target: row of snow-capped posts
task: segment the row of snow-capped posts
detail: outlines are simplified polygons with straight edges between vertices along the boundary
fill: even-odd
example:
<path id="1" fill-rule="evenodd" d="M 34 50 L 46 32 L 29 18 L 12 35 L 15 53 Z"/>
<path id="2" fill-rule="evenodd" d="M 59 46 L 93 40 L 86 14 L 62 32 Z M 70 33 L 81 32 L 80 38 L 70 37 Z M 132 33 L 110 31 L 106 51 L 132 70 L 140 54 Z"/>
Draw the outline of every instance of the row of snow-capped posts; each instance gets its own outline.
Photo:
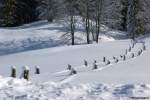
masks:
<path id="1" fill-rule="evenodd" d="M 29 77 L 30 71 L 28 66 L 24 66 L 23 69 L 22 77 L 27 80 L 29 80 Z M 16 76 L 17 71 L 15 66 L 12 66 L 11 69 L 11 77 L 16 78 L 17 74 Z M 35 74 L 40 74 L 40 70 L 39 66 L 35 66 Z"/>
<path id="2" fill-rule="evenodd" d="M 129 46 L 129 48 L 125 50 L 125 54 L 124 55 L 120 55 L 120 57 L 124 62 L 127 58 L 127 54 L 130 52 L 132 52 L 131 51 L 135 46 L 135 45 L 137 42 L 133 40 L 131 40 L 131 46 Z M 138 54 L 134 53 L 131 53 L 131 59 L 132 58 L 134 58 L 136 56 L 140 56 L 143 51 L 146 50 L 145 42 L 143 42 L 142 45 L 142 49 L 141 49 L 136 53 Z M 69 63 L 67 69 L 70 70 L 70 75 L 78 74 L 77 73 L 77 71 L 73 68 L 72 67 Z M 104 62 L 105 66 L 111 64 L 110 60 L 106 59 L 106 57 L 103 57 L 103 64 Z M 98 69 L 98 65 L 96 60 L 95 59 L 92 66 L 92 70 Z M 119 59 L 117 57 L 113 57 L 114 62 L 117 63 L 119 62 Z M 86 60 L 84 60 L 84 66 L 88 67 L 86 66 L 88 66 L 88 61 Z"/>
<path id="3" fill-rule="evenodd" d="M 69 63 L 67 69 L 70 70 L 70 75 L 78 74 L 77 73 L 77 71 L 73 68 L 72 67 Z M 111 64 L 110 60 L 107 60 L 106 57 L 103 57 L 103 64 L 104 62 L 106 66 L 107 65 Z M 97 61 L 95 59 L 93 65 L 92 70 L 98 69 Z M 117 57 L 113 57 L 114 62 L 117 63 L 119 62 L 119 59 Z M 120 55 L 120 59 L 121 57 L 124 62 L 126 59 L 126 55 Z M 87 68 L 88 64 L 87 60 L 84 60 L 84 64 Z M 138 57 L 142 52 L 144 50 L 141 49 L 142 50 L 138 51 Z M 135 54 L 133 53 L 131 53 L 131 58 L 134 58 L 135 56 Z"/>
<path id="4" fill-rule="evenodd" d="M 132 42 L 131 40 L 132 46 L 131 45 L 127 51 L 127 48 L 125 52 L 124 59 L 125 57 L 124 61 L 126 58 L 125 59 L 126 56 L 125 55 L 129 54 L 127 53 L 132 51 L 131 50 L 133 47 L 134 49 L 134 47 L 136 43 L 137 42 L 132 40 Z M 145 42 L 142 42 L 142 49 L 141 49 L 137 52 L 137 56 L 141 55 L 142 52 L 146 50 L 146 47 Z M 134 58 L 136 56 L 135 53 L 131 53 L 131 58 Z M 122 55 L 122 57 L 123 57 L 123 56 Z"/>

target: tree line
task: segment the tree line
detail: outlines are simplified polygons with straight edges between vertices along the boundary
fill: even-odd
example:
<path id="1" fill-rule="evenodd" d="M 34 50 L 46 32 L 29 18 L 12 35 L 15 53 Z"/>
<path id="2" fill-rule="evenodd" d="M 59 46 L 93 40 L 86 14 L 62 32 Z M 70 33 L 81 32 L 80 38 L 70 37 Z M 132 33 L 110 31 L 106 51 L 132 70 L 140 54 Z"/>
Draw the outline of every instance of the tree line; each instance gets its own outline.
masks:
<path id="1" fill-rule="evenodd" d="M 1 7 L 0 20 L 1 18 L 0 22 L 0 26 L 6 26 L 8 27 L 21 25 L 22 24 L 31 22 L 37 20 L 37 14 L 36 9 L 37 5 L 37 1 L 33 0 L 3 0 L 5 1 L 1 1 L 1 2 L 3 6 Z"/>
<path id="2" fill-rule="evenodd" d="M 29 23 L 35 21 L 43 19 L 47 19 L 49 22 L 53 22 L 53 20 L 61 19 L 66 17 L 67 15 L 69 24 L 68 28 L 70 35 L 71 33 L 72 45 L 76 44 L 74 42 L 74 36 L 76 28 L 76 16 L 79 16 L 83 18 L 83 22 L 85 25 L 85 31 L 88 45 L 90 42 L 90 34 L 93 33 L 95 34 L 92 34 L 94 41 L 98 42 L 98 38 L 100 33 L 101 33 L 101 25 L 105 25 L 113 29 L 115 29 L 128 32 L 129 33 L 129 37 L 133 39 L 140 34 L 142 34 L 146 31 L 145 27 L 148 23 L 149 25 L 150 16 L 148 12 L 149 12 L 149 7 L 150 1 L 148 0 L 1 0 L 0 3 L 0 10 L 1 8 L 0 17 L 0 26 L 8 27 L 21 25 L 25 23 Z M 145 17 L 144 14 L 148 14 Z"/>

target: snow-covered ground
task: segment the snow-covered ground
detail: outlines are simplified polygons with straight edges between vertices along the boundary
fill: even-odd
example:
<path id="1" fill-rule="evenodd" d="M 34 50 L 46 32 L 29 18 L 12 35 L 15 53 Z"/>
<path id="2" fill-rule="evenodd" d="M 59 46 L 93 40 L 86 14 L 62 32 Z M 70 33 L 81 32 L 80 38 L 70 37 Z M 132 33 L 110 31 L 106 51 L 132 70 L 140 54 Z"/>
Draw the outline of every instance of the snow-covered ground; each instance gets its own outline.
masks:
<path id="1" fill-rule="evenodd" d="M 43 100 L 48 100 L 46 99 L 53 100 L 122 100 L 140 98 L 145 98 L 148 100 L 150 96 L 150 88 L 149 83 L 150 81 L 148 77 L 150 76 L 149 63 L 149 47 L 150 49 L 149 42 L 149 38 L 146 43 L 147 50 L 142 53 L 143 54 L 132 59 L 130 53 L 126 55 L 128 59 L 126 61 L 122 61 L 120 57 L 119 59 L 120 54 L 125 54 L 125 49 L 128 49 L 131 44 L 130 40 L 107 42 L 108 43 L 86 45 L 82 46 L 72 46 L 58 47 L 47 49 L 32 51 L 21 53 L 3 56 L 0 57 L 0 64 L 1 68 L 0 73 L 4 76 L 0 78 L 0 98 L 3 99 L 7 98 L 8 100 L 13 98 L 22 100 L 23 99 L 34 100 L 38 99 Z M 10 65 L 15 65 L 17 69 L 17 78 L 19 78 L 21 74 L 22 70 L 22 66 L 27 65 L 29 66 L 31 70 L 30 77 L 30 81 L 28 82 L 22 79 L 4 78 L 10 75 L 10 71 L 11 67 Z M 77 70 L 77 74 L 72 76 L 69 75 L 69 71 L 67 69 L 67 64 L 70 64 Z M 132 50 L 135 53 L 142 48 L 142 44 L 138 42 Z M 102 60 L 103 56 L 104 56 L 111 61 L 111 65 L 105 66 Z M 41 75 L 34 75 L 35 70 L 35 65 L 39 65 L 41 70 Z M 92 64 L 93 60 L 97 60 L 98 68 L 97 70 L 92 70 Z M 89 62 L 89 67 L 84 67 L 83 63 L 84 58 Z M 116 56 L 120 61 L 116 64 L 111 57 Z"/>
<path id="2" fill-rule="evenodd" d="M 144 99 L 145 100 L 149 100 L 150 94 L 150 85 L 140 84 L 117 84 L 118 85 L 112 84 L 102 84 L 98 83 L 88 84 L 89 83 L 83 84 L 82 83 L 80 84 L 72 85 L 68 83 L 64 84 L 49 82 L 41 84 L 33 84 L 24 80 L 20 80 L 8 78 L 0 78 L 0 81 L 3 86 L 1 84 L 0 91 L 0 99 L 3 100 L 132 100 L 132 99 L 136 100 L 140 100 Z"/>
<path id="3" fill-rule="evenodd" d="M 131 40 L 119 40 L 104 42 L 98 44 L 67 46 L 56 47 L 38 50 L 33 50 L 34 48 L 31 48 L 32 51 L 28 51 L 14 54 L 0 56 L 0 100 L 133 100 L 138 100 L 143 99 L 150 100 L 150 78 L 149 80 L 150 72 L 149 62 L 150 54 L 150 40 L 149 36 L 145 36 L 147 37 L 140 38 L 131 51 L 126 54 L 126 50 L 128 50 L 130 46 L 132 46 Z M 0 48 L 5 48 L 2 54 L 6 53 L 9 48 L 17 52 L 16 48 L 20 48 L 20 44 L 22 40 L 30 38 L 32 40 L 36 39 L 35 36 L 38 39 L 45 40 L 49 36 L 54 42 L 63 45 L 56 41 L 54 41 L 58 39 L 62 44 L 62 39 L 59 39 L 59 35 L 56 35 L 56 32 L 61 33 L 62 31 L 55 30 L 54 26 L 55 27 L 59 27 L 58 25 L 46 24 L 46 22 L 41 22 L 40 25 L 35 23 L 22 26 L 22 27 L 10 29 L 0 29 L 1 42 L 5 44 L 5 40 L 11 44 L 1 45 Z M 29 66 L 30 70 L 30 77 L 29 81 L 22 79 L 23 66 Z M 17 78 L 15 79 L 9 77 L 11 73 L 11 66 L 16 66 L 17 74 Z M 66 69 L 68 64 L 72 65 L 73 68 L 77 71 L 77 75 L 70 75 L 70 71 Z M 143 43 L 140 41 L 145 42 L 146 48 L 138 57 L 138 53 L 143 47 Z M 39 66 L 41 74 L 37 75 L 35 74 L 35 66 Z M 103 61 L 103 57 L 110 61 L 111 64 L 107 65 Z M 93 63 L 95 59 L 98 69 L 93 70 Z M 34 47 L 34 42 L 32 41 L 26 44 L 28 48 L 31 44 Z M 20 41 L 12 46 L 11 40 Z M 125 55 L 126 59 L 125 62 L 119 55 Z M 84 66 L 84 60 L 87 60 L 89 66 Z M 117 64 L 113 58 L 116 57 L 119 61 Z M 50 27 L 52 28 L 49 30 L 45 29 L 45 28 Z M 131 58 L 133 52 L 135 57 Z M 50 30 L 54 30 L 54 33 L 51 33 Z M 104 35 L 109 40 L 113 40 Z M 21 31 L 23 34 L 19 34 Z M 79 40 L 80 43 L 83 40 Z M 41 45 L 42 43 L 35 45 Z M 35 42 L 38 43 L 38 40 Z"/>
<path id="4" fill-rule="evenodd" d="M 0 28 L 0 55 L 4 55 L 14 53 L 25 51 L 33 50 L 38 49 L 54 47 L 58 46 L 67 45 L 71 44 L 70 35 L 65 33 L 67 33 L 67 31 L 66 26 L 62 24 L 58 21 L 53 23 L 49 23 L 46 21 L 38 21 L 40 22 L 35 22 L 31 24 L 27 24 L 19 27 L 9 28 Z M 76 32 L 75 35 L 75 43 L 78 44 L 84 44 L 86 41 L 86 37 L 83 31 L 83 28 L 80 24 L 80 26 Z M 110 41 L 114 41 L 114 38 L 111 36 L 105 35 L 101 35 L 100 38 L 100 42 Z M 118 34 L 119 32 L 112 31 L 108 31 L 108 34 L 114 34 L 113 36 L 119 39 L 119 37 L 124 36 L 124 34 Z M 104 30 L 109 30 L 107 29 L 106 29 Z"/>

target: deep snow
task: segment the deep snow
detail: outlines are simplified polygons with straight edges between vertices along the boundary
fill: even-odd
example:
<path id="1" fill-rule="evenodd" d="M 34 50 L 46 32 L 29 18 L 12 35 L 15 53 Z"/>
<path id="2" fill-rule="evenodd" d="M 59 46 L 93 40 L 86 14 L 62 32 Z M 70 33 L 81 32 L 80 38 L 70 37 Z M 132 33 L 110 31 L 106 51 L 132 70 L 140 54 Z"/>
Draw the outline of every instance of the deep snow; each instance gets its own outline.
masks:
<path id="1" fill-rule="evenodd" d="M 100 100 L 128 100 L 138 98 L 146 98 L 146 100 L 149 100 L 150 96 L 150 90 L 149 83 L 150 81 L 148 77 L 150 76 L 148 59 L 149 57 L 149 38 L 146 42 L 146 50 L 141 55 L 134 58 L 131 58 L 130 52 L 126 55 L 128 59 L 126 61 L 122 61 L 120 57 L 119 59 L 120 54 L 125 54 L 125 49 L 128 49 L 131 44 L 129 40 L 109 42 L 100 44 L 95 44 L 80 46 L 72 46 L 58 47 L 47 49 L 32 51 L 21 53 L 3 56 L 0 57 L 1 65 L 6 67 L 1 67 L 1 75 L 7 76 L 10 75 L 10 68 L 9 64 L 16 65 L 17 69 L 17 76 L 19 77 L 22 71 L 22 66 L 26 64 L 31 67 L 31 72 L 30 81 L 28 82 L 22 79 L 16 79 L 1 77 L 0 80 L 0 99 L 16 99 L 23 100 L 21 99 L 34 100 L 38 99 L 41 100 Z M 69 72 L 66 68 L 68 63 L 72 64 L 77 71 L 77 75 L 69 76 Z M 137 53 L 142 47 L 142 43 L 137 43 L 131 52 Z M 35 65 L 39 65 L 41 70 L 41 75 L 34 75 L 34 69 Z M 104 56 L 111 61 L 111 65 L 106 66 L 102 62 L 103 55 Z M 96 70 L 92 70 L 93 59 L 97 60 L 99 69 Z M 83 66 L 83 59 L 86 59 L 89 63 L 88 67 Z M 120 61 L 116 64 L 111 57 L 116 56 Z"/>
<path id="2" fill-rule="evenodd" d="M 130 84 L 126 85 L 120 84 L 115 85 L 111 84 L 101 84 L 95 83 L 91 84 L 85 83 L 87 84 L 81 84 L 71 85 L 67 83 L 65 84 L 56 83 L 52 82 L 49 82 L 41 84 L 32 84 L 24 80 L 20 80 L 8 78 L 0 78 L 0 82 L 3 82 L 3 87 L 0 87 L 0 99 L 3 100 L 132 100 L 133 98 L 136 100 L 140 99 L 141 98 L 145 98 L 145 100 L 149 100 L 150 98 L 150 85 L 140 84 Z"/>

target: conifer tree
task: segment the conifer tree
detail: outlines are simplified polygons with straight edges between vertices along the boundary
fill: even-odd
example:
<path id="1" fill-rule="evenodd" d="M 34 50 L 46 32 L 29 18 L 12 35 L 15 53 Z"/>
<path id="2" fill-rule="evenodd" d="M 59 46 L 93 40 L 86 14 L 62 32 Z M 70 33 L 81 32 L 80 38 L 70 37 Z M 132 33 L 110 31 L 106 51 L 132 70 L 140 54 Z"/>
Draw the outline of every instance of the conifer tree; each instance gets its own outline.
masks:
<path id="1" fill-rule="evenodd" d="M 3 20 L 4 26 L 12 26 L 16 24 L 16 13 L 15 15 L 16 9 L 16 4 L 17 4 L 16 0 L 6 0 L 4 4 L 4 7 L 2 13 L 3 11 Z"/>
<path id="2" fill-rule="evenodd" d="M 17 9 L 15 13 L 16 13 L 17 19 L 17 23 L 20 24 L 28 23 L 33 21 L 37 20 L 37 13 L 36 9 L 37 5 L 37 1 L 35 0 L 16 0 L 17 2 Z"/>
<path id="3" fill-rule="evenodd" d="M 128 0 L 128 6 L 127 19 L 127 32 L 129 33 L 129 37 L 132 39 L 134 39 L 136 34 L 137 18 L 136 20 L 137 17 L 136 16 L 138 12 L 138 1 L 140 0 Z"/>
<path id="4" fill-rule="evenodd" d="M 122 24 L 121 22 L 122 31 L 127 31 L 127 19 L 128 5 L 128 0 L 121 0 L 122 8 L 121 12 L 122 18 Z"/>
<path id="5" fill-rule="evenodd" d="M 36 7 L 37 3 L 36 0 L 8 0 L 4 1 L 4 7 L 2 11 L 3 15 L 2 20 L 3 18 L 3 25 L 6 26 L 10 26 L 8 27 L 20 25 L 22 24 L 31 22 L 36 20 L 37 16 Z"/>

